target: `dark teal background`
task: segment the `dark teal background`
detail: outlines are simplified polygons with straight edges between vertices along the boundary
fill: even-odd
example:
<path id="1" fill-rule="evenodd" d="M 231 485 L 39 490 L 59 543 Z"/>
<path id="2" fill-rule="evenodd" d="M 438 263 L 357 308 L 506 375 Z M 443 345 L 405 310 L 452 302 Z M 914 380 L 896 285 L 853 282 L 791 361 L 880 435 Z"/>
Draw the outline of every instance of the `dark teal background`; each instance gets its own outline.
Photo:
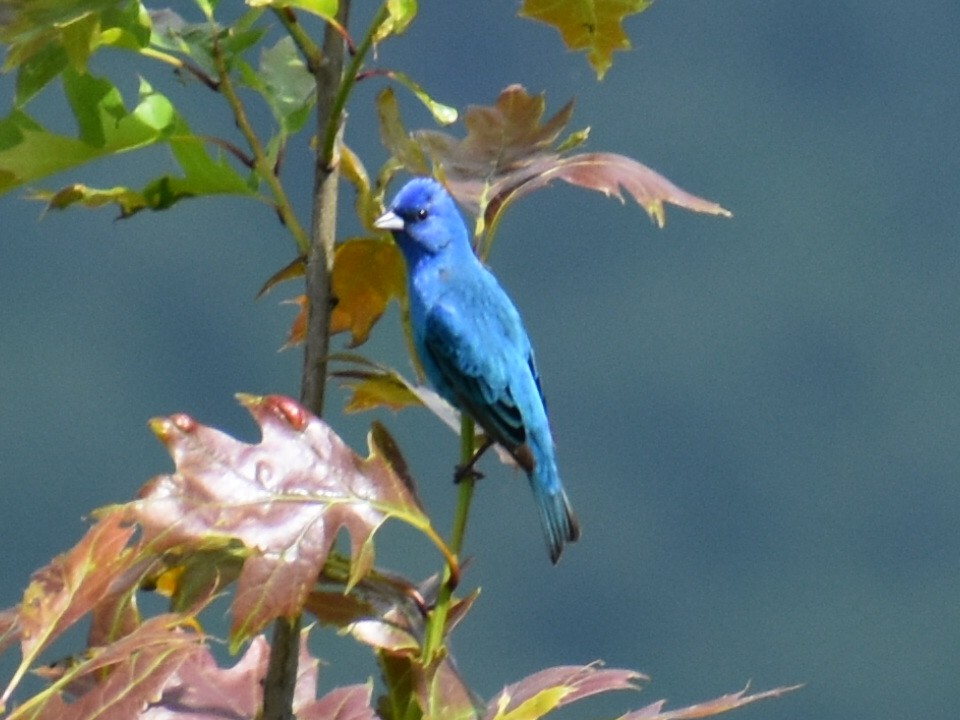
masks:
<path id="1" fill-rule="evenodd" d="M 627 153 L 736 213 L 730 221 L 668 209 L 667 227 L 657 231 L 639 207 L 560 185 L 531 196 L 510 209 L 490 262 L 520 307 L 537 349 L 564 477 L 585 532 L 555 569 L 548 564 L 525 480 L 487 458 L 469 529 L 469 586 L 484 592 L 453 640 L 463 674 L 484 697 L 544 666 L 604 661 L 650 673 L 653 684 L 640 696 L 619 695 L 568 716 L 609 716 L 666 696 L 675 707 L 742 688 L 807 683 L 800 692 L 737 714 L 744 718 L 954 718 L 960 707 L 960 397 L 960 243 L 960 6 L 953 2 L 778 3 L 761 0 L 663 2 L 626 23 L 636 50 L 618 55 L 604 83 L 546 27 L 513 18 L 515 2 L 425 2 L 408 36 L 380 47 L 379 65 L 406 71 L 451 105 L 488 104 L 511 82 L 546 93 L 551 112 L 576 95 L 573 128 L 592 126 L 588 149 Z M 172 465 L 144 423 L 152 416 L 181 411 L 254 442 L 257 431 L 233 399 L 234 392 L 298 394 L 300 351 L 277 352 L 295 311 L 278 303 L 294 286 L 254 302 L 260 283 L 293 256 L 293 245 L 267 207 L 236 200 L 203 200 L 117 223 L 111 210 L 47 214 L 17 191 L 0 200 L 0 434 L 2 606 L 16 603 L 31 572 L 80 538 L 89 509 L 132 497 L 143 482 Z M 451 523 L 457 439 L 423 411 L 381 415 L 404 447 L 438 527 Z M 180 88 L 164 69 L 115 54 L 98 59 L 95 69 L 117 79 L 133 101 L 139 71 L 176 99 L 195 128 L 236 138 L 225 107 L 198 83 Z M 173 165 L 161 148 L 103 163 L 48 183 L 137 184 Z M 372 111 L 379 80 L 360 85 L 345 138 L 374 169 L 383 158 Z M 428 545 L 405 529 L 391 528 L 378 546 L 384 563 L 422 577 L 438 565 Z M 364 679 L 375 671 L 367 656 L 324 634 L 317 643 L 326 685 Z M 394 308 L 363 351 L 409 371 Z M 300 210 L 309 208 L 309 156 L 300 148 L 289 158 L 287 179 Z M 58 92 L 47 92 L 30 110 L 65 133 L 73 129 Z M 359 450 L 371 416 L 330 416 L 337 428 Z M 431 123 L 409 93 L 397 90 L 410 126 Z M 348 219 L 352 193 L 344 186 L 344 238 L 358 230 Z M 357 28 L 372 12 L 372 3 L 357 3 Z"/>

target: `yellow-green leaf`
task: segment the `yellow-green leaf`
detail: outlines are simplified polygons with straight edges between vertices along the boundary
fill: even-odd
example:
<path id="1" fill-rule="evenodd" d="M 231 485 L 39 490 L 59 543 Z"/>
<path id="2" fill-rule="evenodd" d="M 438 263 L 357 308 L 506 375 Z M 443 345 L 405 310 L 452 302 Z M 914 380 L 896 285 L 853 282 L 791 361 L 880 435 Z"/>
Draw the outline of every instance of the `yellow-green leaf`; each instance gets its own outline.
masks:
<path id="1" fill-rule="evenodd" d="M 396 246 L 391 242 L 367 238 L 350 240 L 338 246 L 335 253 L 332 286 L 336 302 L 331 319 L 331 333 L 351 332 L 351 346 L 355 347 L 366 341 L 373 326 L 385 311 L 389 302 L 393 299 L 402 297 L 405 290 L 404 262 Z"/>
<path id="2" fill-rule="evenodd" d="M 572 50 L 587 52 L 587 58 L 600 80 L 612 64 L 613 51 L 630 49 L 631 44 L 621 24 L 626 16 L 644 11 L 652 4 L 653 0 L 524 0 L 519 15 L 554 26 L 560 32 L 567 47 Z"/>

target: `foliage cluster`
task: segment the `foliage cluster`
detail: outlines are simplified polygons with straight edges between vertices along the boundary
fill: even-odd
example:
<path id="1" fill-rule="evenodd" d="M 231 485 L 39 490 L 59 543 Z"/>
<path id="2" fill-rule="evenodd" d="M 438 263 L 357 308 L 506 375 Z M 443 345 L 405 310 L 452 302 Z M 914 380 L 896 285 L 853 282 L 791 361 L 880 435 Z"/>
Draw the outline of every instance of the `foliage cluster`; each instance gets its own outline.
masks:
<path id="1" fill-rule="evenodd" d="M 0 39 L 7 47 L 4 69 L 17 75 L 11 110 L 0 122 L 0 193 L 27 186 L 102 158 L 163 144 L 177 166 L 139 187 L 97 188 L 80 182 L 31 192 L 53 209 L 115 207 L 122 219 L 143 211 L 165 211 L 187 200 L 229 194 L 257 200 L 273 210 L 294 241 L 295 257 L 264 284 L 263 293 L 282 282 L 304 278 L 305 291 L 287 344 L 305 346 L 302 398 L 237 396 L 263 430 L 259 444 L 242 443 L 183 414 L 154 419 L 150 426 L 174 459 L 175 469 L 146 483 L 135 500 L 98 510 L 86 537 L 34 575 L 21 604 L 0 614 L 0 649 L 20 648 L 22 659 L 0 698 L 11 718 L 159 718 L 226 717 L 527 719 L 604 691 L 637 688 L 642 674 L 592 665 L 548 669 L 506 687 L 488 702 L 478 698 L 458 672 L 445 640 L 470 609 L 478 593 L 456 594 L 463 576 L 459 561 L 471 482 L 466 483 L 451 539 L 444 539 L 424 511 L 399 449 L 384 427 L 372 423 L 367 458 L 355 454 L 322 419 L 323 389 L 331 375 L 352 387 L 348 410 L 424 405 L 461 434 L 466 458 L 477 442 L 471 424 L 420 383 L 362 356 L 329 353 L 329 335 L 348 332 L 351 347 L 363 344 L 390 302 L 406 303 L 402 260 L 391 242 L 372 228 L 389 180 L 400 171 L 438 176 L 475 219 L 476 249 L 487 256 L 503 211 L 515 200 L 557 179 L 620 198 L 625 190 L 662 226 L 665 202 L 712 214 L 729 214 L 718 205 L 686 192 L 634 159 L 603 152 L 580 152 L 588 130 L 564 133 L 574 111 L 571 103 L 545 120 L 546 100 L 517 86 L 507 87 L 492 105 L 467 108 L 462 138 L 434 128 L 408 131 L 394 88 L 405 88 L 445 126 L 461 114 L 434 99 L 408 75 L 370 63 L 371 48 L 400 36 L 417 15 L 416 0 L 386 0 L 359 41 L 349 33 L 347 0 L 249 0 L 244 4 L 196 0 L 197 22 L 137 0 L 4 0 L 0 5 Z M 91 72 L 91 57 L 104 50 L 131 53 L 168 67 L 227 105 L 243 142 L 194 133 L 184 110 L 142 78 L 132 110 L 115 82 Z M 621 24 L 625 16 L 646 9 L 650 1 L 527 2 L 520 14 L 555 26 L 571 49 L 582 50 L 600 78 L 610 68 L 614 51 L 630 46 Z M 308 650 L 304 614 L 372 648 L 382 679 L 377 700 L 372 682 L 338 688 L 317 699 L 318 662 Z M 439 553 L 438 575 L 418 583 L 375 565 L 375 532 L 389 519 L 415 527 Z M 389 160 L 373 175 L 344 137 L 345 111 L 356 83 L 376 77 L 389 81 L 375 103 Z M 313 214 L 308 223 L 297 216 L 284 185 L 284 158 L 291 136 L 315 132 L 316 165 Z M 783 688 L 760 694 L 737 693 L 682 710 L 665 711 L 661 701 L 622 716 L 626 720 L 703 717 L 781 693 Z M 241 656 L 231 667 L 219 667 L 202 615 L 215 599 L 227 596 L 231 604 L 230 651 Z M 77 128 L 70 136 L 50 129 L 29 113 L 32 100 L 60 83 Z M 340 178 L 353 185 L 363 238 L 337 239 L 335 208 Z M 51 645 L 79 622 L 89 622 L 86 647 L 53 664 L 42 664 Z M 141 608 L 144 592 L 169 598 L 169 612 L 151 616 Z M 46 678 L 46 689 L 28 698 L 16 693 L 31 670 Z M 262 102 L 274 121 L 267 131 L 254 127 L 248 105 Z M 337 535 L 347 536 L 348 553 L 337 552 Z M 273 641 L 262 634 L 273 623 Z"/>

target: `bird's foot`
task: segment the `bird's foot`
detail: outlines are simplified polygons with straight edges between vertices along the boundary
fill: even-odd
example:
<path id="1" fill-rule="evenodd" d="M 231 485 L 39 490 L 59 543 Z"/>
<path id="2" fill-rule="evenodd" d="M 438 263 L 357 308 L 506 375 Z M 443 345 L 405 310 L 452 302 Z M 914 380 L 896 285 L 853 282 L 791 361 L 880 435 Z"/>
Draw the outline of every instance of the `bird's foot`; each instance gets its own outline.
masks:
<path id="1" fill-rule="evenodd" d="M 475 465 L 484 453 L 493 443 L 492 439 L 486 438 L 467 463 L 456 466 L 454 474 L 454 483 L 459 484 L 466 480 L 475 481 L 484 477 L 483 473 L 476 469 Z"/>
<path id="2" fill-rule="evenodd" d="M 484 474 L 475 468 L 473 463 L 463 465 L 459 465 L 455 466 L 454 477 L 454 484 L 460 485 L 460 483 L 468 480 L 474 482 L 483 478 Z"/>

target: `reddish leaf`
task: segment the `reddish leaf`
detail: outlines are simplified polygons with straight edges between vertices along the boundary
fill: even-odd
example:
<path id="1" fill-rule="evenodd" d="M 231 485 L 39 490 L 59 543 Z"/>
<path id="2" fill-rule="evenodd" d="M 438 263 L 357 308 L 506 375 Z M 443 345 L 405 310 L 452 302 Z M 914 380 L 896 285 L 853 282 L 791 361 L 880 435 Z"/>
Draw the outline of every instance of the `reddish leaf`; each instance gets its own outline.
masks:
<path id="1" fill-rule="evenodd" d="M 669 203 L 695 211 L 728 216 L 729 212 L 717 204 L 684 191 L 651 169 L 632 159 L 612 153 L 564 154 L 583 140 L 582 132 L 563 142 L 557 142 L 572 113 L 571 102 L 544 123 L 545 100 L 542 95 L 530 96 L 522 86 L 514 85 L 503 90 L 494 106 L 470 107 L 464 116 L 468 134 L 460 140 L 434 129 L 413 134 L 432 158 L 449 189 L 469 211 L 480 218 L 479 231 L 494 224 L 508 203 L 557 179 L 620 198 L 623 188 L 644 207 L 658 225 L 664 224 L 663 203 Z M 410 172 L 418 172 L 417 166 L 406 164 Z M 405 156 L 397 155 L 402 163 Z"/>
<path id="2" fill-rule="evenodd" d="M 601 668 L 596 664 L 585 666 L 569 666 L 552 668 L 539 672 L 503 689 L 488 705 L 485 718 L 489 720 L 538 718 L 555 709 L 592 695 L 615 690 L 636 690 L 638 681 L 647 680 L 646 676 L 633 671 Z"/>
<path id="3" fill-rule="evenodd" d="M 560 32 L 569 50 L 586 50 L 588 59 L 597 74 L 598 79 L 602 79 L 612 63 L 613 51 L 631 49 L 630 41 L 622 27 L 622 23 L 626 16 L 644 11 L 652 4 L 653 0 L 584 0 L 580 2 L 557 2 L 553 0 L 524 0 L 520 16 L 540 21 L 555 27 Z"/>
<path id="4" fill-rule="evenodd" d="M 342 687 L 333 690 L 322 698 L 300 707 L 297 713 L 298 720 L 377 720 L 377 716 L 371 707 L 372 689 L 372 681 L 362 685 L 354 685 Z"/>
<path id="5" fill-rule="evenodd" d="M 20 637 L 23 660 L 0 700 L 0 706 L 5 705 L 16 685 L 41 652 L 61 634 L 94 608 L 104 597 L 121 587 L 123 578 L 127 575 L 127 586 L 137 580 L 131 573 L 142 567 L 142 558 L 125 547 L 134 531 L 134 527 L 124 526 L 121 514 L 114 512 L 106 515 L 92 527 L 75 547 L 54 559 L 50 564 L 34 573 L 19 610 Z"/>
<path id="6" fill-rule="evenodd" d="M 777 697 L 800 688 L 801 684 L 787 687 L 781 687 L 750 695 L 746 695 L 748 687 L 739 692 L 725 695 L 710 701 L 667 712 L 662 711 L 666 701 L 660 700 L 641 709 L 624 715 L 620 720 L 691 720 L 715 715 L 750 704 L 757 701 Z"/>
<path id="7" fill-rule="evenodd" d="M 269 644 L 263 636 L 256 636 L 240 659 L 232 668 L 220 668 L 209 650 L 205 649 L 185 662 L 166 684 L 159 695 L 139 717 L 143 720 L 199 720 L 214 717 L 226 720 L 255 717 L 262 703 L 262 683 L 266 675 L 269 658 Z"/>
<path id="8" fill-rule="evenodd" d="M 117 642 L 90 654 L 80 662 L 64 669 L 53 686 L 21 705 L 8 717 L 65 720 L 94 718 L 113 719 L 140 717 L 139 713 L 157 696 L 162 688 L 186 661 L 204 652 L 197 635 L 180 628 L 183 619 L 169 614 L 151 619 Z"/>
<path id="9" fill-rule="evenodd" d="M 359 457 L 324 423 L 289 398 L 239 396 L 261 427 L 264 438 L 256 445 L 244 443 L 182 415 L 152 420 L 153 429 L 167 446 L 176 464 L 176 473 L 155 478 L 141 492 L 141 499 L 128 507 L 130 518 L 144 526 L 144 542 L 158 550 L 202 547 L 212 538 L 235 538 L 251 551 L 240 573 L 233 609 L 233 644 L 255 633 L 273 618 L 297 614 L 318 577 L 338 532 L 345 529 L 351 540 L 350 586 L 368 573 L 374 561 L 373 534 L 388 517 L 396 517 L 427 533 L 449 557 L 449 553 L 432 529 L 402 468 L 400 472 L 389 461 L 396 453 L 385 430 L 376 426 L 368 438 L 371 454 L 366 458 Z"/>

